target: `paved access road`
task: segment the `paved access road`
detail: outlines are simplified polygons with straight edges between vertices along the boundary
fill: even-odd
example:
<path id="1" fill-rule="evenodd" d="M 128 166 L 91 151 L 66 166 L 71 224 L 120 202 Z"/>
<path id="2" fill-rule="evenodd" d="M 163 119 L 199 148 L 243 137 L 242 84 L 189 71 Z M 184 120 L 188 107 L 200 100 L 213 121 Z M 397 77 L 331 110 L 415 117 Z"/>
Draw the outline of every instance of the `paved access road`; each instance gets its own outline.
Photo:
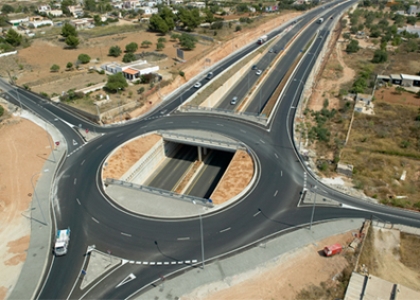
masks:
<path id="1" fill-rule="evenodd" d="M 202 216 L 203 238 L 205 245 L 205 259 L 210 260 L 285 229 L 295 228 L 309 222 L 312 212 L 311 208 L 297 207 L 302 187 L 304 169 L 297 156 L 292 140 L 292 123 L 296 102 L 314 59 L 308 54 L 305 59 L 285 93 L 270 126 L 270 130 L 241 121 L 202 114 L 173 114 L 164 117 L 160 111 L 172 111 L 192 90 L 180 91 L 174 101 L 170 102 L 144 119 L 121 126 L 94 129 L 106 134 L 80 147 L 69 146 L 69 154 L 60 171 L 54 208 L 56 213 L 57 228 L 72 228 L 72 238 L 70 250 L 66 256 L 54 259 L 51 271 L 40 294 L 41 299 L 78 298 L 125 298 L 159 278 L 185 266 L 173 265 L 158 267 L 130 264 L 125 265 L 96 285 L 82 291 L 77 286 L 87 247 L 94 244 L 98 250 L 111 250 L 113 254 L 125 259 L 139 261 L 186 261 L 194 259 L 201 260 L 200 217 L 181 220 L 160 220 L 132 214 L 112 205 L 102 191 L 98 170 L 107 155 L 120 144 L 132 138 L 154 130 L 194 129 L 207 130 L 242 141 L 256 156 L 261 171 L 254 187 L 241 201 L 220 212 Z M 420 227 L 419 214 L 367 203 L 339 193 L 317 182 L 319 192 L 356 209 L 321 207 L 316 210 L 313 220 L 318 221 L 354 217 L 368 218 L 372 216 L 395 223 Z M 62 132 L 70 142 L 78 136 L 67 124 L 81 125 L 85 128 L 94 127 L 90 123 L 80 119 L 52 104 L 44 103 L 31 93 L 21 90 L 20 99 L 24 106 L 38 113 L 44 118 L 64 127 Z M 115 286 L 132 272 L 137 278 L 120 287 Z M 237 54 L 215 69 L 219 70 L 241 56 Z M 314 48 L 319 46 L 323 39 L 314 42 Z M 308 184 L 315 184 L 315 180 L 309 176 Z M 309 51 L 316 56 L 317 48 Z M 214 126 L 216 117 L 219 126 Z M 241 55 L 250 49 L 244 49 Z M 57 116 L 60 121 L 53 121 Z"/>

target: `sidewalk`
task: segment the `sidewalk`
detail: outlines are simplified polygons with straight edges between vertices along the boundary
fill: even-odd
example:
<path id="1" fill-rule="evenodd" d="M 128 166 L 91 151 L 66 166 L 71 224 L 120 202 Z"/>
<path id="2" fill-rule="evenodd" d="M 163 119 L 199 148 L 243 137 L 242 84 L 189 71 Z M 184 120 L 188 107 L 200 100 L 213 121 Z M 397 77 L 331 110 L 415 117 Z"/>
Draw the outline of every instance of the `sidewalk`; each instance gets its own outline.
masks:
<path id="1" fill-rule="evenodd" d="M 52 231 L 54 227 L 51 217 L 50 207 L 51 207 L 50 197 L 53 197 L 52 190 L 56 171 L 63 157 L 65 157 L 67 146 L 64 138 L 58 130 L 53 126 L 45 122 L 33 114 L 23 111 L 21 117 L 30 120 L 48 131 L 52 138 L 51 144 L 58 140 L 63 142 L 48 158 L 39 174 L 31 204 L 31 227 L 30 242 L 26 257 L 25 263 L 24 263 L 18 279 L 8 299 L 35 299 L 38 290 L 47 269 L 48 263 L 51 253 L 51 241 Z"/>

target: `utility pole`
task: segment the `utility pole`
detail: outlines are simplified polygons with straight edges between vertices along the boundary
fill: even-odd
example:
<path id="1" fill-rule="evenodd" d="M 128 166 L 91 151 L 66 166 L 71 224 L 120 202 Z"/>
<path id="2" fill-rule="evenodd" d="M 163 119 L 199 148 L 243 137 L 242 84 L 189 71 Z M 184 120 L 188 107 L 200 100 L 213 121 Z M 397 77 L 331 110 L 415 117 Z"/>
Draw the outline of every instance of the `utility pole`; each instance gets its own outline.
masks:
<path id="1" fill-rule="evenodd" d="M 310 225 L 310 229 L 311 231 L 313 220 L 315 210 L 315 206 L 317 193 L 316 190 L 317 192 L 317 185 L 314 186 L 315 195 L 314 193 L 313 207 L 311 217 Z"/>

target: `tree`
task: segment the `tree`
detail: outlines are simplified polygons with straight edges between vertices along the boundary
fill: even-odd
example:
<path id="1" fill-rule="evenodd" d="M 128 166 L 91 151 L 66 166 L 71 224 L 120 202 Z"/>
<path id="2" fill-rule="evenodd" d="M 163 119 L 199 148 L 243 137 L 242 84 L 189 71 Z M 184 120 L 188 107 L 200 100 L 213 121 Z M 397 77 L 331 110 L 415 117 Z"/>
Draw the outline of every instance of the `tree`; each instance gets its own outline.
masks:
<path id="1" fill-rule="evenodd" d="M 382 63 L 387 61 L 388 55 L 386 51 L 384 50 L 377 50 L 374 52 L 374 56 L 372 60 L 372 63 Z"/>
<path id="2" fill-rule="evenodd" d="M 118 46 L 113 46 L 111 47 L 110 47 L 108 55 L 110 56 L 117 57 L 122 53 L 122 51 L 120 47 Z"/>
<path id="3" fill-rule="evenodd" d="M 142 48 L 148 48 L 151 44 L 152 46 L 152 42 L 147 40 L 146 40 L 142 42 L 141 45 Z"/>
<path id="4" fill-rule="evenodd" d="M 241 31 L 242 29 L 243 28 L 239 25 L 238 24 L 235 28 L 235 32 Z"/>
<path id="5" fill-rule="evenodd" d="M 132 53 L 126 53 L 123 58 L 122 61 L 126 63 L 131 62 L 136 60 L 136 56 Z"/>
<path id="6" fill-rule="evenodd" d="M 13 29 L 12 28 L 8 30 L 6 36 L 6 42 L 15 47 L 20 45 L 22 41 L 22 36 Z"/>
<path id="7" fill-rule="evenodd" d="M 77 37 L 78 35 L 78 34 L 75 27 L 69 24 L 70 23 L 65 23 L 63 27 L 62 28 L 62 36 L 67 37 L 72 36 Z"/>
<path id="8" fill-rule="evenodd" d="M 153 14 L 149 21 L 149 28 L 151 31 L 158 32 L 165 34 L 169 31 L 169 28 L 167 24 L 159 15 L 155 14 Z"/>
<path id="9" fill-rule="evenodd" d="M 1 12 L 4 14 L 9 14 L 14 12 L 15 11 L 13 7 L 12 6 L 8 4 L 4 4 L 1 9 Z"/>
<path id="10" fill-rule="evenodd" d="M 357 40 L 353 40 L 353 38 L 347 46 L 346 49 L 347 54 L 348 53 L 355 53 L 359 51 L 359 42 Z"/>
<path id="11" fill-rule="evenodd" d="M 121 72 L 118 72 L 117 74 L 111 75 L 108 76 L 108 80 L 105 86 L 105 88 L 111 92 L 116 92 L 121 89 L 123 89 L 122 90 L 128 86 L 126 80 Z"/>
<path id="12" fill-rule="evenodd" d="M 57 64 L 53 64 L 50 69 L 51 72 L 58 72 L 60 68 Z"/>
<path id="13" fill-rule="evenodd" d="M 180 38 L 179 39 L 181 47 L 187 49 L 187 50 L 191 50 L 195 48 L 195 45 L 197 41 L 197 38 L 188 34 L 184 33 L 180 36 Z"/>
<path id="14" fill-rule="evenodd" d="M 180 35 L 175 33 L 172 33 L 170 37 L 172 41 L 177 41 L 175 40 L 179 39 Z"/>
<path id="15" fill-rule="evenodd" d="M 77 47 L 79 44 L 79 39 L 77 37 L 73 36 L 69 35 L 71 36 L 69 36 L 65 39 L 65 43 L 71 48 L 77 48 Z"/>
<path id="16" fill-rule="evenodd" d="M 90 62 L 91 57 L 89 55 L 85 54 L 80 54 L 78 57 L 78 62 L 79 60 L 82 64 L 86 64 Z"/>
<path id="17" fill-rule="evenodd" d="M 405 47 L 404 47 L 407 52 L 416 52 L 418 49 L 418 42 L 414 39 L 409 39 L 405 45 Z"/>
<path id="18" fill-rule="evenodd" d="M 200 25 L 201 21 L 199 10 L 196 8 L 191 9 L 191 10 L 184 8 L 181 7 L 178 12 L 178 16 L 179 20 L 183 23 L 183 26 L 188 28 L 188 30 L 192 31 Z"/>
<path id="19" fill-rule="evenodd" d="M 138 89 L 137 92 L 138 94 L 142 94 L 145 90 L 145 89 L 146 88 L 142 87 Z"/>
<path id="20" fill-rule="evenodd" d="M 156 45 L 156 49 L 159 51 L 163 50 L 165 48 L 165 44 L 160 42 L 159 41 Z"/>
<path id="21" fill-rule="evenodd" d="M 66 66 L 66 67 L 68 70 L 72 70 L 73 68 L 73 63 L 72 62 L 68 62 Z"/>
<path id="22" fill-rule="evenodd" d="M 159 43 L 166 43 L 167 42 L 166 38 L 162 37 L 159 37 L 157 41 Z"/>
<path id="23" fill-rule="evenodd" d="M 138 49 L 138 44 L 134 42 L 130 42 L 132 43 L 127 44 L 125 48 L 126 48 L 126 52 L 129 53 L 133 53 L 137 51 Z"/>

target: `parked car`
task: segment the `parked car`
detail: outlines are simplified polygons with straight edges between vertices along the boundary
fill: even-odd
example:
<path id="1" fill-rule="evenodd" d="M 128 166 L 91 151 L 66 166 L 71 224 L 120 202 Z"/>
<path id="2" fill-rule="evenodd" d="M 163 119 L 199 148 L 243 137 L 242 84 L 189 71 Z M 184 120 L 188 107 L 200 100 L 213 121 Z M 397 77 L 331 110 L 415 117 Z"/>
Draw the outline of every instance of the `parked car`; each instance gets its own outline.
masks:
<path id="1" fill-rule="evenodd" d="M 257 70 L 256 72 L 256 76 L 257 74 L 258 76 L 262 74 L 262 70 Z"/>
<path id="2" fill-rule="evenodd" d="M 197 89 L 201 87 L 202 86 L 200 82 L 197 82 L 194 86 L 194 88 L 198 88 Z"/>
<path id="3" fill-rule="evenodd" d="M 231 105 L 235 105 L 237 103 L 237 99 L 239 99 L 235 96 L 236 97 L 233 97 L 230 103 Z"/>

